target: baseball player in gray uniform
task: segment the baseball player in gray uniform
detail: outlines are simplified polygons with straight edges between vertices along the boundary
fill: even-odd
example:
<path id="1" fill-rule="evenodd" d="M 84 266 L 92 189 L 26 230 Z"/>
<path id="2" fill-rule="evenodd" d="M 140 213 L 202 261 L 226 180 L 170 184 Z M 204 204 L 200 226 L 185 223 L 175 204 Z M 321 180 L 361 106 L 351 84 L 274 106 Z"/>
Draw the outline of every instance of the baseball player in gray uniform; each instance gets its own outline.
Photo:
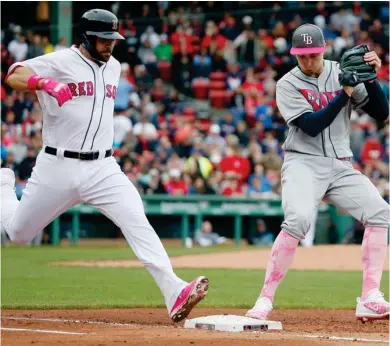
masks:
<path id="1" fill-rule="evenodd" d="M 351 161 L 352 154 L 349 140 L 350 118 L 352 109 L 362 109 L 378 121 L 385 121 L 389 115 L 388 101 L 376 79 L 353 87 L 340 85 L 338 77 L 340 72 L 338 62 L 324 60 L 325 42 L 321 28 L 307 23 L 294 31 L 291 53 L 297 57 L 298 65 L 277 82 L 276 100 L 280 111 L 289 126 L 288 136 L 284 144 L 285 156 L 281 173 L 282 185 L 282 203 L 285 219 L 281 227 L 281 231 L 273 244 L 266 271 L 265 282 L 260 295 L 253 308 L 247 312 L 246 316 L 259 319 L 266 319 L 271 311 L 276 290 L 293 261 L 298 243 L 308 232 L 314 211 L 324 197 L 333 204 L 346 210 L 366 227 L 362 247 L 363 277 L 363 287 L 361 297 L 357 299 L 356 318 L 363 321 L 379 319 L 388 319 L 390 307 L 380 290 L 380 284 L 387 248 L 389 217 L 389 206 L 382 198 L 376 188 L 368 178 L 353 168 Z M 364 61 L 378 69 L 382 63 L 375 52 L 369 52 L 364 55 Z"/>

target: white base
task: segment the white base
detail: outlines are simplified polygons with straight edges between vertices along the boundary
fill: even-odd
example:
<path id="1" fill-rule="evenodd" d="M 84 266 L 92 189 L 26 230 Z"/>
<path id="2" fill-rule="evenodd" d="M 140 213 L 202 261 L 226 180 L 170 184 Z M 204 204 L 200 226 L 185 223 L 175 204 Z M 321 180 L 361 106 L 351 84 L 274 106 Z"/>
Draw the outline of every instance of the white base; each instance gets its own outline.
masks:
<path id="1" fill-rule="evenodd" d="M 192 319 L 188 319 L 185 321 L 184 328 L 200 329 L 204 330 L 221 331 L 232 332 L 255 331 L 282 330 L 282 323 L 278 321 L 274 321 L 260 320 L 243 316 L 231 315 L 214 315 L 212 316 L 200 317 Z"/>

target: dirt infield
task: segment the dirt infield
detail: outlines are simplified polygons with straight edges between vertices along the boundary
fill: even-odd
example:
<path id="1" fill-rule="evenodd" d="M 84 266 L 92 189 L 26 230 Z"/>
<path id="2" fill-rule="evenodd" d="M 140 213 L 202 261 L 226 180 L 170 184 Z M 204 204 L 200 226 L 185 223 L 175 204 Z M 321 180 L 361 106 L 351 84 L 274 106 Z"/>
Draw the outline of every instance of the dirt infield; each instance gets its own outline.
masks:
<path id="1" fill-rule="evenodd" d="M 283 321 L 284 331 L 278 332 L 253 332 L 231 333 L 186 329 L 179 325 L 174 325 L 170 320 L 165 309 L 112 309 L 110 310 L 73 310 L 27 311 L 13 310 L 3 311 L 2 318 L 2 345 L 7 346 L 41 345 L 46 346 L 59 345 L 88 346 L 135 345 L 254 345 L 271 346 L 287 345 L 291 346 L 344 345 L 384 345 L 389 338 L 388 321 L 379 321 L 363 324 L 354 320 L 354 313 L 350 310 L 282 310 L 273 312 L 272 319 Z M 246 310 L 228 309 L 197 309 L 192 313 L 191 318 L 218 314 L 229 314 L 242 315 Z"/>
<path id="2" fill-rule="evenodd" d="M 347 345 L 383 345 L 389 342 L 389 321 L 379 321 L 363 324 L 355 320 L 353 310 L 274 310 L 270 319 L 282 321 L 284 330 L 280 331 L 231 333 L 184 329 L 182 324 L 176 325 L 171 322 L 165 309 L 99 309 L 94 310 L 42 310 L 38 311 L 6 310 L 2 312 L 2 343 L 7 346 L 41 345 L 45 346 L 60 345 L 85 346 L 138 345 L 226 345 L 230 346 L 251 345 L 273 346 L 286 345 L 292 346 Z M 302 248 L 298 249 L 293 268 L 297 269 L 348 270 L 361 270 L 360 253 L 360 246 L 317 246 L 309 249 Z M 171 258 L 174 267 L 199 267 L 199 262 L 203 268 L 246 268 L 259 269 L 265 267 L 269 249 L 256 249 L 248 251 L 183 256 Z M 140 266 L 140 261 L 79 261 L 60 263 L 64 265 L 99 266 L 103 267 Z M 220 314 L 243 315 L 247 310 L 231 309 L 200 309 L 193 310 L 190 318 Z M 386 270 L 390 267 L 387 259 Z"/>
<path id="3" fill-rule="evenodd" d="M 362 270 L 360 247 L 359 245 L 322 245 L 309 248 L 305 248 L 299 247 L 291 269 L 304 270 L 334 270 L 338 271 L 351 270 Z M 266 269 L 270 248 L 260 249 L 233 252 L 217 253 L 172 257 L 171 261 L 174 268 L 203 268 L 252 269 Z M 84 261 L 58 262 L 52 263 L 56 265 L 98 267 L 141 267 L 142 263 L 137 260 L 105 260 L 103 261 Z M 385 270 L 389 270 L 389 258 L 386 259 Z"/>

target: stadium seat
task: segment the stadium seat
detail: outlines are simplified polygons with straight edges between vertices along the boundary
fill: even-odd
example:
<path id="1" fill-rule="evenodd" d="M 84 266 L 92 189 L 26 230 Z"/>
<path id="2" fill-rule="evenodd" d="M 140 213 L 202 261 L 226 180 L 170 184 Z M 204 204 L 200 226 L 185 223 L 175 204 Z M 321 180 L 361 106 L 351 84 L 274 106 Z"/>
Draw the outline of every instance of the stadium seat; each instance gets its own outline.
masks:
<path id="1" fill-rule="evenodd" d="M 160 76 L 164 81 L 168 81 L 171 80 L 172 70 L 172 66 L 170 62 L 165 61 L 161 61 L 158 63 L 158 67 L 160 72 Z"/>
<path id="2" fill-rule="evenodd" d="M 226 76 L 224 72 L 214 72 L 210 74 L 209 77 L 211 81 L 225 81 Z"/>
<path id="3" fill-rule="evenodd" d="M 226 83 L 223 81 L 211 81 L 210 84 L 210 90 L 225 90 L 226 88 Z"/>
<path id="4" fill-rule="evenodd" d="M 232 94 L 230 91 L 224 90 L 211 90 L 209 95 L 210 101 L 210 103 L 213 108 L 221 109 L 226 107 L 230 102 L 230 101 Z"/>
<path id="5" fill-rule="evenodd" d="M 208 98 L 209 86 L 209 81 L 204 79 L 195 79 L 192 84 L 192 87 L 193 93 L 196 99 L 206 99 Z"/>

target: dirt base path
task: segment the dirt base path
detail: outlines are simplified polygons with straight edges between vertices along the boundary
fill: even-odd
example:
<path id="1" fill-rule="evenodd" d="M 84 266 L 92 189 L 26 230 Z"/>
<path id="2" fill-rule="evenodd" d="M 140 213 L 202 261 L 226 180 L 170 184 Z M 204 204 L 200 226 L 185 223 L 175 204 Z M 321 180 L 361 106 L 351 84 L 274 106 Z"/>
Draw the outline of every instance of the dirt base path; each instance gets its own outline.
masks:
<path id="1" fill-rule="evenodd" d="M 284 330 L 280 332 L 253 332 L 231 333 L 186 329 L 182 328 L 183 323 L 174 325 L 170 320 L 165 309 L 103 309 L 101 310 L 57 310 L 35 311 L 7 310 L 2 312 L 2 346 L 18 346 L 33 345 L 46 346 L 61 345 L 84 346 L 139 345 L 239 345 L 253 345 L 272 346 L 287 345 L 291 346 L 346 345 L 386 345 L 389 339 L 388 321 L 379 321 L 363 324 L 354 320 L 354 310 L 276 310 L 271 316 L 273 320 L 281 320 Z M 219 314 L 228 314 L 243 315 L 246 310 L 238 309 L 197 309 L 192 313 L 191 318 Z"/>

